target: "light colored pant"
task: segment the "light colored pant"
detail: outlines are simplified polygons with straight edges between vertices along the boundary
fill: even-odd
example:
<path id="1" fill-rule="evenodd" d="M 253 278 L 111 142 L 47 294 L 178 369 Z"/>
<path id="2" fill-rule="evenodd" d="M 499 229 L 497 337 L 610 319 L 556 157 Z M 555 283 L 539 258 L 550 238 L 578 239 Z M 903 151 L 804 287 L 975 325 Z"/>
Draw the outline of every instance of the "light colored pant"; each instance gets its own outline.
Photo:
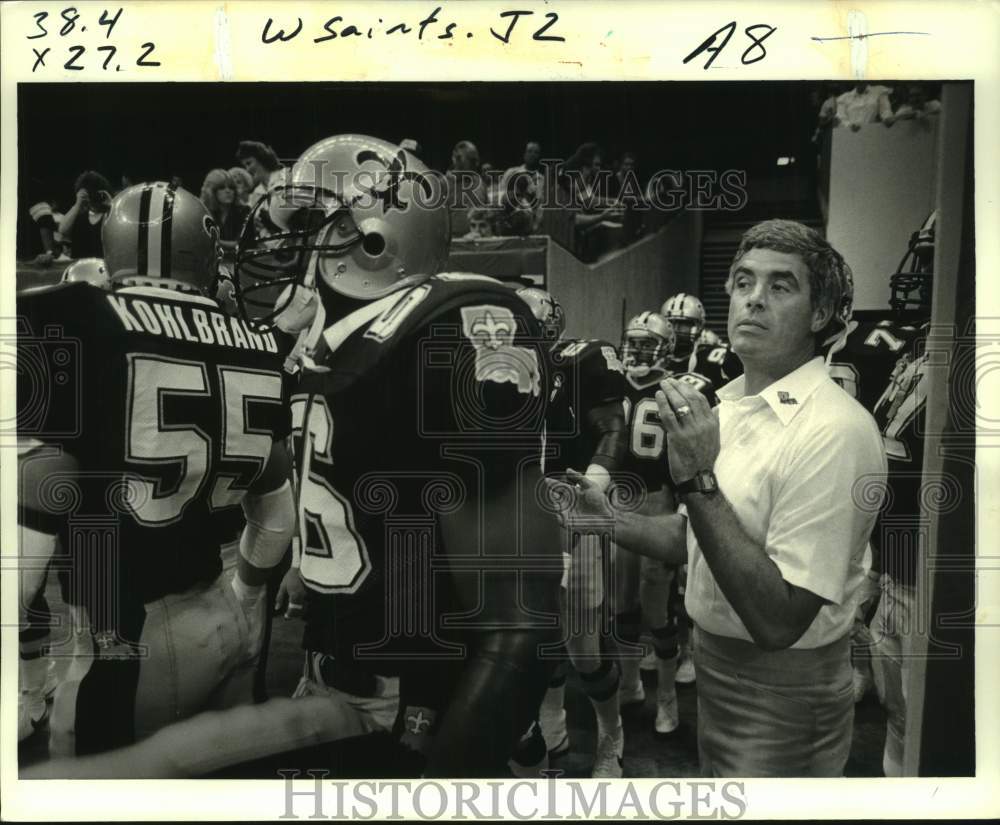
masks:
<path id="1" fill-rule="evenodd" d="M 320 666 L 323 654 L 306 650 L 303 674 L 293 694 L 294 699 L 312 696 L 324 696 L 329 698 L 333 704 L 341 708 L 340 712 L 353 715 L 367 731 L 391 731 L 399 711 L 399 678 L 375 675 L 375 694 L 369 697 L 358 696 L 324 683 Z"/>
<path id="2" fill-rule="evenodd" d="M 96 752 L 143 739 L 161 728 L 205 710 L 221 709 L 251 702 L 255 668 L 259 652 L 265 598 L 260 600 L 254 616 L 248 616 L 233 592 L 225 572 L 209 585 L 200 585 L 146 604 L 139 644 L 144 649 L 139 657 L 115 659 L 102 651 L 87 630 L 86 610 L 72 610 L 78 638 L 67 675 L 56 693 L 50 727 L 50 751 L 54 757 Z"/>
<path id="3" fill-rule="evenodd" d="M 851 746 L 854 711 L 852 675 L 848 636 L 819 649 L 764 651 L 748 641 L 711 635 L 696 626 L 694 652 L 698 694 L 698 741 L 702 775 L 709 777 L 842 777 Z"/>
<path id="4" fill-rule="evenodd" d="M 878 696 L 887 714 L 887 726 L 882 768 L 887 777 L 903 776 L 903 765 L 906 718 L 907 686 L 912 658 L 913 637 L 918 630 L 915 620 L 917 593 L 914 587 L 896 582 L 886 574 L 882 579 L 882 597 L 870 627 L 874 645 L 872 660 L 873 675 Z"/>

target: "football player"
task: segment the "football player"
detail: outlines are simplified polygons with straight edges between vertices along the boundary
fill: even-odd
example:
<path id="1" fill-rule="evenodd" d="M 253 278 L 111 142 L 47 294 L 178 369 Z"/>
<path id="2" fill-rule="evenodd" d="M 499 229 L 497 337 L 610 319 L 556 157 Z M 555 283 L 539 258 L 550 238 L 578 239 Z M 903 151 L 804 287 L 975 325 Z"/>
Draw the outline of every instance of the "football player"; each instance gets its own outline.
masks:
<path id="1" fill-rule="evenodd" d="M 130 187 L 114 198 L 102 230 L 110 290 L 77 280 L 20 293 L 17 306 L 27 325 L 18 340 L 19 361 L 40 366 L 19 374 L 19 436 L 21 440 L 19 509 L 22 605 L 36 597 L 48 562 L 58 571 L 63 595 L 72 613 L 75 648 L 68 673 L 56 693 L 50 729 L 53 756 L 87 755 L 135 742 L 163 726 L 206 709 L 250 701 L 253 669 L 259 651 L 263 580 L 285 550 L 294 528 L 294 505 L 288 480 L 289 458 L 282 441 L 290 425 L 281 401 L 282 380 L 274 336 L 255 334 L 243 321 L 225 316 L 214 301 L 219 253 L 217 228 L 198 198 L 159 182 Z M 246 516 L 235 576 L 221 575 L 220 526 L 227 509 L 241 506 Z"/>
<path id="2" fill-rule="evenodd" d="M 446 259 L 449 229 L 437 178 L 409 151 L 376 138 L 340 134 L 308 148 L 293 168 L 289 183 L 271 190 L 266 209 L 278 231 L 258 243 L 245 238 L 237 257 L 237 300 L 244 314 L 261 331 L 275 324 L 300 335 L 295 351 L 304 373 L 292 404 L 302 549 L 298 572 L 306 588 L 306 679 L 354 695 L 375 695 L 381 678 L 399 677 L 400 708 L 395 727 L 402 741 L 427 755 L 425 775 L 502 776 L 519 735 L 537 714 L 554 662 L 539 655 L 538 645 L 559 642 L 559 526 L 542 510 L 540 459 L 548 386 L 545 343 L 533 314 L 515 293 L 493 279 L 477 275 L 437 274 Z"/>
<path id="3" fill-rule="evenodd" d="M 586 468 L 585 474 L 599 490 L 606 491 L 625 454 L 624 371 L 615 348 L 606 341 L 565 339 L 565 315 L 562 307 L 548 292 L 534 287 L 517 290 L 543 326 L 551 345 L 552 381 L 546 443 L 555 447 L 544 456 L 546 474 L 563 474 L 567 468 Z M 619 668 L 606 639 L 602 639 L 604 590 L 602 554 L 596 535 L 577 538 L 581 543 L 570 556 L 568 543 L 564 551 L 563 604 L 567 651 L 597 716 L 597 752 L 592 773 L 593 777 L 621 777 L 624 737 L 618 704 Z M 569 750 L 564 703 L 565 671 L 561 669 L 547 692 L 542 708 L 541 727 L 549 752 L 554 756 Z M 564 542 L 574 541 L 566 534 Z"/>
<path id="4" fill-rule="evenodd" d="M 677 336 L 671 323 L 659 313 L 646 311 L 631 319 L 623 332 L 622 359 L 626 376 L 625 412 L 629 431 L 627 457 L 623 468 L 632 473 L 638 484 L 634 492 L 642 512 L 665 512 L 675 507 L 664 444 L 665 435 L 659 420 L 655 395 L 661 380 L 671 374 L 669 366 Z M 656 731 L 661 734 L 672 733 L 679 725 L 675 684 L 679 657 L 677 601 L 670 598 L 670 590 L 677 571 L 661 563 L 617 548 L 616 555 L 615 622 L 617 638 L 633 646 L 638 642 L 640 622 L 645 619 L 653 639 L 658 673 Z M 639 660 L 630 652 L 622 658 L 623 676 L 620 701 L 625 705 L 645 699 L 639 672 Z M 697 373 L 682 372 L 676 377 L 691 384 L 705 394 L 713 407 L 717 402 L 712 383 Z"/>
<path id="5" fill-rule="evenodd" d="M 703 304 L 695 295 L 679 293 L 668 298 L 661 307 L 660 314 L 670 322 L 676 333 L 676 348 L 666 363 L 671 374 L 695 374 L 709 380 L 715 390 L 743 373 L 742 364 L 737 356 L 709 330 L 705 326 L 705 312 Z"/>
<path id="6" fill-rule="evenodd" d="M 901 446 L 900 431 L 912 425 L 917 406 L 922 409 L 925 386 L 911 393 L 907 408 L 914 406 L 913 414 L 890 422 L 885 416 L 887 406 L 884 399 L 890 391 L 902 398 L 897 385 L 898 374 L 905 366 L 918 360 L 930 313 L 936 217 L 934 211 L 911 237 L 906 251 L 890 281 L 890 307 L 884 317 L 862 322 L 851 320 L 846 335 L 827 342 L 827 358 L 831 377 L 873 414 L 882 429 L 889 469 L 889 483 L 895 494 L 887 499 L 893 503 L 899 500 L 901 513 L 916 500 L 907 486 L 914 472 L 919 474 L 923 461 L 913 463 L 905 457 L 914 450 Z M 855 701 L 860 701 L 873 685 L 870 654 L 873 643 L 867 620 L 874 612 L 879 594 L 878 571 L 886 569 L 881 561 L 880 531 L 877 527 L 872 540 L 875 557 L 865 599 L 859 607 L 852 638 L 853 644 Z M 912 584 L 913 571 L 903 573 L 904 584 Z M 921 440 L 911 433 L 909 439 L 922 448 Z M 895 495 L 896 485 L 904 487 L 899 496 Z M 910 508 L 911 516 L 920 511 Z M 911 381 L 919 388 L 919 381 Z"/>

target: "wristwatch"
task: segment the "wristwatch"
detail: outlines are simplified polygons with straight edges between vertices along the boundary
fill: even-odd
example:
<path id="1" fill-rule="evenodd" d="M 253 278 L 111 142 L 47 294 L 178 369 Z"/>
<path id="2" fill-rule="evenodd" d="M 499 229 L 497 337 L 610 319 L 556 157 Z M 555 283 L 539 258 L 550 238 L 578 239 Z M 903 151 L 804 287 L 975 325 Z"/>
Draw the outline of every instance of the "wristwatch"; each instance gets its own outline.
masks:
<path id="1" fill-rule="evenodd" d="M 717 492 L 719 488 L 715 473 L 711 470 L 701 470 L 690 479 L 677 485 L 676 489 L 677 495 L 684 495 L 692 493 L 698 493 L 707 494 Z"/>

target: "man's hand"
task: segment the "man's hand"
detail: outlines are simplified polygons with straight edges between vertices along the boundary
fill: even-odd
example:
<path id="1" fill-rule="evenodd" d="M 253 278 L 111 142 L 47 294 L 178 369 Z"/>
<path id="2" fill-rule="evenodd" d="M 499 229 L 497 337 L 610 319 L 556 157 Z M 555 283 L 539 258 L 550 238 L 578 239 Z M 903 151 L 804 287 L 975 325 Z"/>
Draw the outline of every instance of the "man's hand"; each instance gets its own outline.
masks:
<path id="1" fill-rule="evenodd" d="M 689 480 L 700 471 L 713 469 L 720 447 L 719 423 L 716 413 L 711 409 L 705 396 L 692 386 L 672 378 L 668 378 L 660 382 L 661 389 L 655 393 L 661 422 L 666 432 L 668 460 L 671 476 L 676 485 Z"/>
<path id="2" fill-rule="evenodd" d="M 573 469 L 567 469 L 567 482 L 546 478 L 545 482 L 553 500 L 559 507 L 557 517 L 562 525 L 577 529 L 587 527 L 591 528 L 590 532 L 600 532 L 597 528 L 601 525 L 608 525 L 614 521 L 614 511 L 603 490 L 599 485 L 586 476 Z"/>
<path id="3" fill-rule="evenodd" d="M 306 588 L 301 579 L 298 568 L 292 567 L 285 574 L 279 587 L 274 606 L 275 613 L 284 610 L 284 619 L 302 618 L 306 595 Z"/>
<path id="4" fill-rule="evenodd" d="M 88 191 L 84 188 L 82 188 L 76 192 L 76 203 L 81 209 L 85 209 L 89 207 L 89 203 L 90 201 Z"/>

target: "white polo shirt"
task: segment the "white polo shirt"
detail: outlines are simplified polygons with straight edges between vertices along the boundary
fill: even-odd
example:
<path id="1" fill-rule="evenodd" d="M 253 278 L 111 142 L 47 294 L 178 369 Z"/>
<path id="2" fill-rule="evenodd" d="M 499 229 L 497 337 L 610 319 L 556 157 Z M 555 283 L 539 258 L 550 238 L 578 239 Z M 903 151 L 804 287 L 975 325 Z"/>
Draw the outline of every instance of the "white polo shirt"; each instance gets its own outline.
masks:
<path id="1" fill-rule="evenodd" d="M 719 389 L 720 450 L 714 469 L 720 488 L 749 536 L 761 544 L 786 581 L 828 600 L 794 648 L 815 648 L 834 642 L 850 631 L 862 584 L 872 561 L 868 544 L 883 494 L 886 465 L 882 440 L 872 416 L 830 378 L 822 358 L 816 357 L 754 396 L 744 396 L 744 376 Z M 718 586 L 689 522 L 687 536 L 689 570 L 684 604 L 691 619 L 701 628 L 716 635 L 752 640 L 750 634 Z"/>

